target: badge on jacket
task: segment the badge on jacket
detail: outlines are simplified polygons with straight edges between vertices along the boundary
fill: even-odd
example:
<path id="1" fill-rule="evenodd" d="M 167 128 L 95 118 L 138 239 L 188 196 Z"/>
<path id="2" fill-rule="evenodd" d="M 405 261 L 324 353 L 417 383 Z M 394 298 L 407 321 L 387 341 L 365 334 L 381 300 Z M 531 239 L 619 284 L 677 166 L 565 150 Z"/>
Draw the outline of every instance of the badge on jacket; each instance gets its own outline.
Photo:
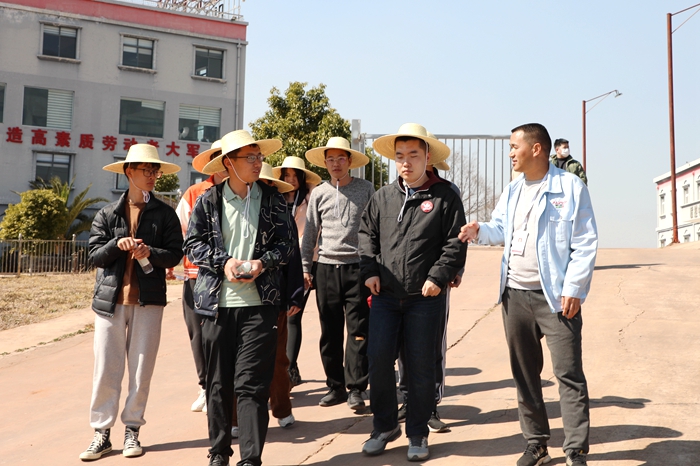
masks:
<path id="1" fill-rule="evenodd" d="M 432 202 L 428 200 L 426 201 L 424 201 L 421 205 L 421 210 L 426 213 L 428 213 L 432 211 L 434 206 Z"/>

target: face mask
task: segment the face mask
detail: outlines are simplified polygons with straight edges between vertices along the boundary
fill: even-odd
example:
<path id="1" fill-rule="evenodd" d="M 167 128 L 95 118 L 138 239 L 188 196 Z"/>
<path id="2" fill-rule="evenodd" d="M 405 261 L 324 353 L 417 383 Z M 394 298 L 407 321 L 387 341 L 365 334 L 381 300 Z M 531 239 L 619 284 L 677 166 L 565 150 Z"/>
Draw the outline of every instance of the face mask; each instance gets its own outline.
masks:
<path id="1" fill-rule="evenodd" d="M 563 157 L 567 157 L 569 154 L 569 148 L 562 148 L 560 151 L 560 152 Z"/>

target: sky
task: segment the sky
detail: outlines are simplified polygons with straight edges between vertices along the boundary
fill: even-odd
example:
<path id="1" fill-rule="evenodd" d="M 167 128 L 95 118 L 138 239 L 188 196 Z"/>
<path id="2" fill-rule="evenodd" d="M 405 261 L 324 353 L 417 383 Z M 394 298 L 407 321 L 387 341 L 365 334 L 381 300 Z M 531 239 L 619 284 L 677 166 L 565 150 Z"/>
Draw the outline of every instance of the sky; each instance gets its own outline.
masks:
<path id="1" fill-rule="evenodd" d="M 264 115 L 271 88 L 276 87 L 283 93 L 291 81 L 307 82 L 311 88 L 323 83 L 332 106 L 347 120 L 360 119 L 363 133 L 393 133 L 405 122 L 418 122 L 437 134 L 509 134 L 512 127 L 533 121 L 546 125 L 553 139 L 563 137 L 570 141 L 572 157 L 581 160 L 582 137 L 582 102 L 615 89 L 624 94 L 618 98 L 608 97 L 587 114 L 587 172 L 602 248 L 656 247 L 656 190 L 653 178 L 670 171 L 666 16 L 694 5 L 693 0 L 588 0 L 584 2 L 567 0 L 415 1 L 243 0 L 241 11 L 248 25 L 244 119 L 247 124 Z M 673 34 L 674 83 L 677 167 L 700 157 L 697 133 L 700 128 L 700 14 L 696 15 Z M 700 8 L 673 16 L 674 29 Z"/>

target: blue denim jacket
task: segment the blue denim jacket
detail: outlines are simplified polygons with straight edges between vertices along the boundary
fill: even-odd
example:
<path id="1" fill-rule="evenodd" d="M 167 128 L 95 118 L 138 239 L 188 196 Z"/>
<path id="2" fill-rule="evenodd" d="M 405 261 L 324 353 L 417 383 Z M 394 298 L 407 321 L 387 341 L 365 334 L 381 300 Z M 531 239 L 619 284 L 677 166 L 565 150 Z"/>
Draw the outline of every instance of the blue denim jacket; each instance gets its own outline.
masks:
<path id="1" fill-rule="evenodd" d="M 597 252 L 597 229 L 589 193 L 585 184 L 576 176 L 550 164 L 544 181 L 546 188 L 540 193 L 535 206 L 537 228 L 537 259 L 542 290 L 553 312 L 561 312 L 561 296 L 580 298 L 583 304 L 589 290 Z M 524 179 L 522 174 L 508 185 L 501 196 L 489 222 L 479 224 L 478 244 L 493 245 L 505 245 L 501 266 L 501 278 L 498 302 L 500 303 L 506 284 L 515 210 Z"/>

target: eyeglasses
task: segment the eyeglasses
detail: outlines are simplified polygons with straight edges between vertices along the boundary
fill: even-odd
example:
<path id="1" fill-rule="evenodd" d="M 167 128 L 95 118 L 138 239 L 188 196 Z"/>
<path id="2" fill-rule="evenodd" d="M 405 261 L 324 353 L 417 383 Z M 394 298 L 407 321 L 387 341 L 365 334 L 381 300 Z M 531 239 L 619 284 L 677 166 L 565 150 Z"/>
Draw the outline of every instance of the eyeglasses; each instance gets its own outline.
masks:
<path id="1" fill-rule="evenodd" d="M 325 160 L 326 164 L 331 165 L 336 163 L 341 164 L 347 163 L 348 157 L 344 156 L 338 156 L 340 157 L 330 158 L 326 158 Z"/>
<path id="2" fill-rule="evenodd" d="M 265 155 L 259 154 L 261 155 L 252 155 L 248 156 L 232 157 L 230 158 L 239 159 L 246 159 L 248 163 L 254 164 L 256 161 L 263 162 L 265 159 Z"/>
<path id="3" fill-rule="evenodd" d="M 135 170 L 141 170 L 143 173 L 145 177 L 152 177 L 159 178 L 164 174 L 163 171 L 157 169 L 153 169 L 135 168 Z"/>

